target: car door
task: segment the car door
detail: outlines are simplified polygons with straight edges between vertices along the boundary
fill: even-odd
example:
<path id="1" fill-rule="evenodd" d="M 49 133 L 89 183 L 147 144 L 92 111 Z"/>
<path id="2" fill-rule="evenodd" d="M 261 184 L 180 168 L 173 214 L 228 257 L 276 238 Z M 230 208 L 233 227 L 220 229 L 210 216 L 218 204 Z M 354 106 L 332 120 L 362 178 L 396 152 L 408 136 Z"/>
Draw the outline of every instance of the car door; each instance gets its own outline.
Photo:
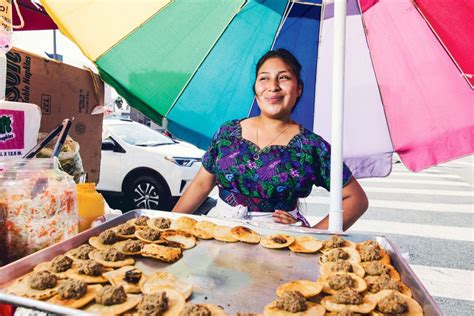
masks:
<path id="1" fill-rule="evenodd" d="M 100 179 L 97 185 L 97 189 L 104 191 L 117 192 L 121 192 L 122 181 L 121 176 L 121 165 L 126 151 L 123 148 L 112 136 L 107 136 L 109 137 L 104 138 L 102 142 L 100 174 Z"/>

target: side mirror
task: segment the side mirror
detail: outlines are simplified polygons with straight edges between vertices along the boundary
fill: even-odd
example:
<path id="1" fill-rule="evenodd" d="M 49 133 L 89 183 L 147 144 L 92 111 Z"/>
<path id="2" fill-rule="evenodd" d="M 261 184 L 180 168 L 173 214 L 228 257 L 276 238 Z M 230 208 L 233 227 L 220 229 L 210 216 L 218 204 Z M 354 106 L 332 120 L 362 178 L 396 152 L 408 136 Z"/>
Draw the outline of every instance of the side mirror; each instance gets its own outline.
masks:
<path id="1" fill-rule="evenodd" d="M 115 151 L 116 147 L 116 146 L 115 142 L 111 139 L 107 139 L 103 140 L 101 147 L 102 150 L 107 151 Z"/>

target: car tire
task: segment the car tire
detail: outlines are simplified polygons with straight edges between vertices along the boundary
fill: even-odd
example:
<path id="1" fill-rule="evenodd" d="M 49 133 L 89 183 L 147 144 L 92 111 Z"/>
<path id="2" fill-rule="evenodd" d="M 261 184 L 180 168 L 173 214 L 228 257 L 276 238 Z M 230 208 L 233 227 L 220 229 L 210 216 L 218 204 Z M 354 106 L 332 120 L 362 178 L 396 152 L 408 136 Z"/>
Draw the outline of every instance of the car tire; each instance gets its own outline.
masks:
<path id="1" fill-rule="evenodd" d="M 170 211 L 171 197 L 166 184 L 161 180 L 151 176 L 141 175 L 132 181 L 125 189 L 125 202 L 129 210 L 138 209 L 144 209 L 163 210 Z"/>

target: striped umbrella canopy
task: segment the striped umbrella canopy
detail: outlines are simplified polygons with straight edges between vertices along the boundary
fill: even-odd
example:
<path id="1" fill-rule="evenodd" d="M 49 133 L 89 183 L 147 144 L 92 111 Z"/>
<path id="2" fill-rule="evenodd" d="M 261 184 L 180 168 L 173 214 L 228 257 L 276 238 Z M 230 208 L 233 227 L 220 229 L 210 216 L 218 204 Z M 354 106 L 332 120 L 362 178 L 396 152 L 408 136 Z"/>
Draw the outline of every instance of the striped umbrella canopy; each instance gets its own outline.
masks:
<path id="1" fill-rule="evenodd" d="M 166 118 L 168 129 L 178 137 L 206 149 L 213 134 L 224 121 L 258 114 L 252 89 L 257 59 L 271 48 L 286 48 L 296 55 L 303 67 L 304 92 L 294 112 L 294 119 L 327 139 L 331 139 L 330 116 L 331 111 L 333 6 L 320 0 L 134 0 L 113 2 L 86 0 L 42 0 L 43 5 L 64 34 L 71 38 L 97 66 L 103 79 L 117 90 L 131 105 L 159 124 Z M 416 171 L 474 152 L 474 89 L 474 28 L 469 26 L 474 17 L 473 1 L 430 0 L 347 0 L 344 135 L 344 159 L 357 177 L 384 176 L 390 173 L 393 152 L 397 152 L 404 163 L 411 170 Z"/>

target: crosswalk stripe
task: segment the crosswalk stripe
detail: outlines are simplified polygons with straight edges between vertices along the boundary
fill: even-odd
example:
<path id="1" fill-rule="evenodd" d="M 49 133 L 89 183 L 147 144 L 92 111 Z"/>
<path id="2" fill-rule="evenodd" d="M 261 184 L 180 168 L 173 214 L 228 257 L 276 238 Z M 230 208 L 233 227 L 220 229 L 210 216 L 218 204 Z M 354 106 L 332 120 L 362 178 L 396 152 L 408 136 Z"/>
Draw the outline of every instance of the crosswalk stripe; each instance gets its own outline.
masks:
<path id="1" fill-rule="evenodd" d="M 369 199 L 369 208 L 384 208 L 406 210 L 426 211 L 433 212 L 460 213 L 466 213 L 470 214 L 474 213 L 474 205 L 470 204 L 453 204 L 435 203 L 413 202 Z M 310 204 L 325 204 L 329 205 L 330 201 L 330 197 L 310 196 L 300 201 Z"/>
<path id="2" fill-rule="evenodd" d="M 453 181 L 431 180 L 408 179 L 400 179 L 392 178 L 388 179 L 382 178 L 369 178 L 367 179 L 360 179 L 360 183 L 364 184 L 365 183 L 374 183 L 397 184 L 411 184 L 432 185 L 455 186 L 469 187 L 472 185 L 466 184 L 468 183 Z"/>
<path id="3" fill-rule="evenodd" d="M 365 192 L 382 193 L 389 193 L 412 194 L 418 195 L 422 194 L 426 195 L 445 196 L 461 196 L 474 197 L 474 192 L 470 191 L 454 191 L 442 190 L 424 189 L 402 188 L 391 188 L 369 187 L 364 187 Z"/>
<path id="4" fill-rule="evenodd" d="M 447 178 L 458 179 L 462 179 L 462 177 L 458 175 L 451 174 L 447 174 L 443 175 L 438 173 L 434 174 L 428 173 L 413 173 L 409 174 L 397 171 L 394 171 L 390 173 L 390 178 L 395 177 L 414 178 L 422 177 L 433 178 Z"/>
<path id="5" fill-rule="evenodd" d="M 474 271 L 456 269 L 435 267 L 416 265 L 411 265 L 411 267 L 427 289 L 429 293 L 433 296 L 474 301 L 474 286 Z"/>

